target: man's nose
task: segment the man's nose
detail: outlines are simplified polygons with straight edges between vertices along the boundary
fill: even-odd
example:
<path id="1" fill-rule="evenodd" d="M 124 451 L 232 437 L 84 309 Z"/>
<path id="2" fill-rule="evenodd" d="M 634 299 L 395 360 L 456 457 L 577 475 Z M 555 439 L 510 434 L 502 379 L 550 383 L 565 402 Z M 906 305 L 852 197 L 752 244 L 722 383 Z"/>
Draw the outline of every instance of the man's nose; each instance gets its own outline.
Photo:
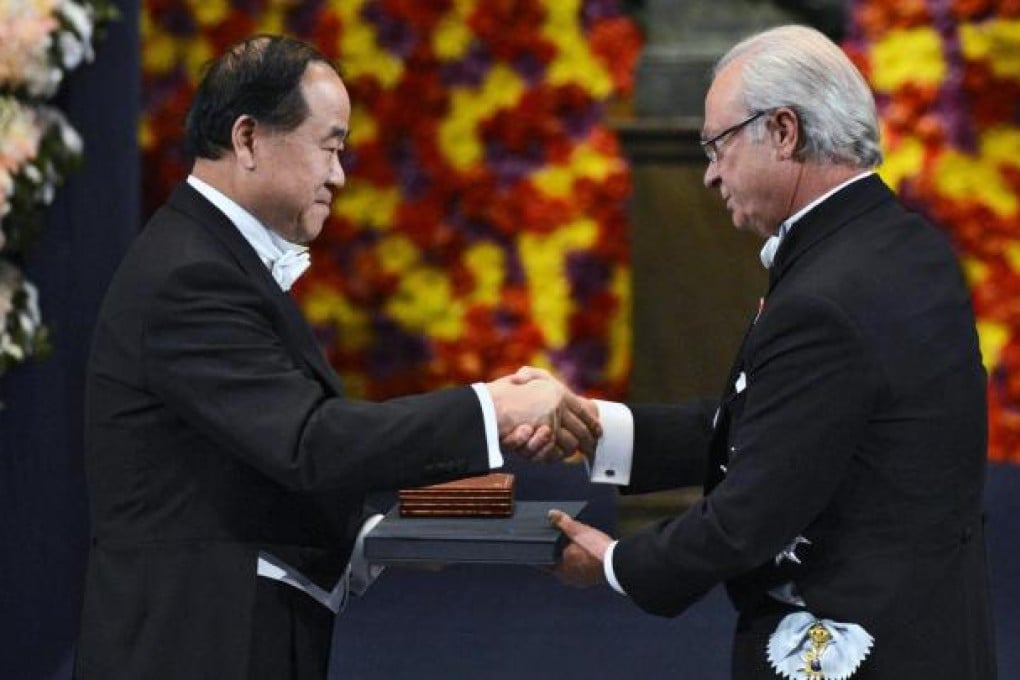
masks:
<path id="1" fill-rule="evenodd" d="M 346 181 L 346 176 L 338 155 L 334 155 L 331 165 L 329 176 L 327 180 L 327 184 L 337 189 L 342 189 Z"/>
<path id="2" fill-rule="evenodd" d="M 716 169 L 716 163 L 712 162 L 709 162 L 704 173 L 703 182 L 706 188 L 713 188 L 718 186 L 720 179 L 718 171 Z"/>

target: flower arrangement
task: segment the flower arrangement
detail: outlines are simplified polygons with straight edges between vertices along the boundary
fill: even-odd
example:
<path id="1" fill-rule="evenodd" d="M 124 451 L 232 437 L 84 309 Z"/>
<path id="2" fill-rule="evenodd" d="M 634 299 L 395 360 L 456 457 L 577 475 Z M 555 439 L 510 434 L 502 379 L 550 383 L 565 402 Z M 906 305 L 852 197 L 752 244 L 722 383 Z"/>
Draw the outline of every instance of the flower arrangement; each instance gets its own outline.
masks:
<path id="1" fill-rule="evenodd" d="M 287 32 L 315 43 L 328 57 L 338 59 L 354 103 L 345 169 L 349 178 L 324 232 L 312 247 L 313 266 L 295 288 L 300 304 L 352 394 L 376 399 L 495 377 L 527 364 L 551 368 L 575 388 L 594 395 L 621 396 L 629 373 L 629 259 L 625 205 L 631 178 L 614 134 L 605 126 L 605 106 L 629 90 L 641 36 L 614 0 L 357 0 L 294 3 L 269 0 L 247 2 L 244 13 L 225 2 L 185 3 L 150 0 L 142 7 L 146 109 L 141 135 L 147 177 L 146 202 L 154 208 L 188 171 L 179 143 L 181 123 L 202 63 L 236 39 L 257 32 Z"/>
<path id="2" fill-rule="evenodd" d="M 56 188 L 78 163 L 82 154 L 82 139 L 59 111 L 43 102 L 55 94 L 65 74 L 92 60 L 95 29 L 114 16 L 113 6 L 104 1 L 38 0 L 23 2 L 0 2 L 0 376 L 10 367 L 47 350 L 47 329 L 42 325 L 35 286 L 25 279 L 13 255 L 23 252 L 37 232 L 41 220 L 40 209 L 52 202 Z"/>
<path id="3" fill-rule="evenodd" d="M 1014 0 L 857 0 L 853 5 L 853 24 L 846 48 L 877 91 L 887 160 L 879 171 L 907 202 L 947 230 L 959 253 L 972 291 L 983 358 L 989 374 L 990 459 L 1020 462 L 1020 202 L 1020 4 Z"/>

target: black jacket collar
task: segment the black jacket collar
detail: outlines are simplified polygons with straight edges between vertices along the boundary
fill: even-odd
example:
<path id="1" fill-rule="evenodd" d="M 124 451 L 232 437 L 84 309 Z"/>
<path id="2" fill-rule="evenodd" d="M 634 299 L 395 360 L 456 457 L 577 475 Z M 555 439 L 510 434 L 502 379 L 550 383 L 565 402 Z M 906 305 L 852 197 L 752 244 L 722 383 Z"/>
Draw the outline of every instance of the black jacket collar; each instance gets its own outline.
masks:
<path id="1" fill-rule="evenodd" d="M 769 288 L 770 292 L 798 258 L 814 246 L 838 231 L 862 213 L 885 201 L 894 200 L 895 196 L 876 173 L 852 183 L 828 198 L 811 210 L 798 221 L 782 241 L 769 272 Z"/>
<path id="2" fill-rule="evenodd" d="M 279 310 L 286 321 L 283 331 L 289 339 L 289 343 L 297 349 L 314 372 L 339 395 L 343 394 L 342 384 L 334 369 L 327 362 L 306 320 L 290 295 L 282 290 L 254 249 L 228 217 L 188 183 L 181 182 L 167 201 L 168 206 L 188 216 L 210 232 L 225 248 L 271 303 Z"/>

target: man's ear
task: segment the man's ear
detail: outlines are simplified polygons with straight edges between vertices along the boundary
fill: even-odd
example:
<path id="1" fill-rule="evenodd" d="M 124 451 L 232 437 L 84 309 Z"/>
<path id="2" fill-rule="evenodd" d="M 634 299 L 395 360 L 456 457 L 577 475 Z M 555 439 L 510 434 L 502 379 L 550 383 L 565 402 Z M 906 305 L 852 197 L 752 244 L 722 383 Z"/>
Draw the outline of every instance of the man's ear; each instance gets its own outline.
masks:
<path id="1" fill-rule="evenodd" d="M 788 107 L 780 107 L 774 111 L 769 129 L 770 136 L 777 151 L 777 155 L 780 160 L 796 159 L 801 145 L 800 121 L 796 111 Z"/>
<path id="2" fill-rule="evenodd" d="M 257 123 L 252 117 L 245 114 L 238 117 L 231 128 L 231 140 L 234 153 L 240 164 L 247 170 L 254 170 L 256 166 L 255 157 L 255 148 Z"/>

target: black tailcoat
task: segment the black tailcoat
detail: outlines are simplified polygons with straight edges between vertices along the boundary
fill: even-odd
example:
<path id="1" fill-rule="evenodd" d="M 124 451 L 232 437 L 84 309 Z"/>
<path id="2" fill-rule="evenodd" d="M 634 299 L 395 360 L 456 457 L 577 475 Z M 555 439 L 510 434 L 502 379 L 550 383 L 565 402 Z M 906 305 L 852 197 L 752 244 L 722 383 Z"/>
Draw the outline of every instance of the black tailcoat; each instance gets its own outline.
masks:
<path id="1" fill-rule="evenodd" d="M 689 483 L 703 471 L 706 497 L 684 514 L 619 542 L 613 564 L 623 588 L 647 611 L 676 616 L 718 582 L 725 582 L 740 615 L 733 662 L 735 677 L 772 677 L 765 662 L 765 643 L 776 622 L 790 610 L 767 593 L 778 585 L 792 582 L 813 614 L 838 621 L 860 623 L 876 641 L 857 678 L 993 678 L 995 669 L 981 513 L 986 457 L 986 386 L 969 294 L 956 259 L 943 234 L 904 208 L 876 175 L 853 183 L 814 208 L 797 223 L 779 248 L 761 310 L 742 343 L 720 403 L 635 407 L 635 457 L 630 492 Z M 798 535 L 812 542 L 796 549 L 802 564 L 774 559 Z"/>
<path id="2" fill-rule="evenodd" d="M 251 648 L 258 553 L 264 550 L 301 570 L 323 588 L 332 588 L 344 569 L 363 516 L 363 495 L 369 491 L 435 482 L 488 470 L 482 413 L 475 394 L 467 387 L 376 403 L 345 399 L 339 379 L 322 355 L 306 322 L 232 223 L 193 188 L 183 183 L 135 241 L 111 284 L 99 316 L 87 376 L 86 453 L 92 532 L 79 650 L 77 677 L 103 679 L 211 678 L 243 680 L 268 651 Z"/>

